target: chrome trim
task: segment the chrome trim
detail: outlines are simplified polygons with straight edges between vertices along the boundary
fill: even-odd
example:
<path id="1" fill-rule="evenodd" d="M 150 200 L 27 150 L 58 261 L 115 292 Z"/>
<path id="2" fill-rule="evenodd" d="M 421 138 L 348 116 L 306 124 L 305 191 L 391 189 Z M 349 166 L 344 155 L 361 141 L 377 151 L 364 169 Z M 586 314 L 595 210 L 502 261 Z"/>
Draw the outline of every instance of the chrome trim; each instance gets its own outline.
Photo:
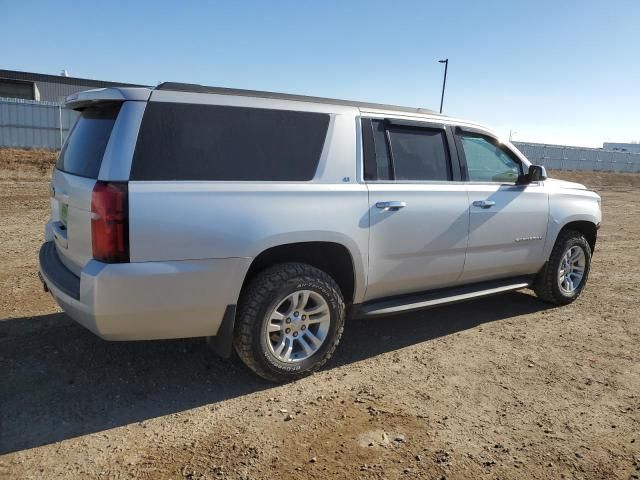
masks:
<path id="1" fill-rule="evenodd" d="M 385 211 L 396 211 L 403 208 L 407 206 L 407 203 L 403 201 L 382 201 L 375 204 L 376 208 L 381 209 Z"/>

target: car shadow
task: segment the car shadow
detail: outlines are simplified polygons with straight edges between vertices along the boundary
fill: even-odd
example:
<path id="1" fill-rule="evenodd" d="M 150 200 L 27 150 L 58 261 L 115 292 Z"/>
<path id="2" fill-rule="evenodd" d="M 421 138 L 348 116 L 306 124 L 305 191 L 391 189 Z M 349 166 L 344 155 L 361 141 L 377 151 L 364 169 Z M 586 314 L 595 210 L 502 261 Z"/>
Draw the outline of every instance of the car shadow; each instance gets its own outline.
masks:
<path id="1" fill-rule="evenodd" d="M 225 360 L 217 357 L 206 348 L 202 339 L 140 342 L 104 342 L 63 314 L 0 320 L 0 361 L 2 368 L 0 383 L 0 454 L 25 449 L 215 403 L 273 387 L 273 385 L 256 377 L 243 367 L 237 359 Z M 532 296 L 517 292 L 502 296 L 397 316 L 366 320 L 348 320 L 340 347 L 327 368 L 336 368 L 384 353 L 474 327 L 481 324 L 538 311 L 549 307 Z"/>
<path id="2" fill-rule="evenodd" d="M 398 315 L 367 319 L 348 319 L 341 342 L 330 364 L 330 368 L 352 363 L 381 354 L 466 330 L 484 324 L 550 309 L 552 305 L 543 302 L 535 296 L 519 291 L 490 297 L 406 313 L 402 315 Z"/>

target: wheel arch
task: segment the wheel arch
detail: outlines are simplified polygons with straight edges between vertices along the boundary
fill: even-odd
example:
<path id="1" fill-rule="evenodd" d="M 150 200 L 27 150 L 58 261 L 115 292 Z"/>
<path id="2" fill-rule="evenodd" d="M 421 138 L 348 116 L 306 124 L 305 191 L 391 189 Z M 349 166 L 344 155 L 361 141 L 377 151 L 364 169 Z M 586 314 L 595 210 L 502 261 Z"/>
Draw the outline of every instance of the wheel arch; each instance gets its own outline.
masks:
<path id="1" fill-rule="evenodd" d="M 239 300 L 249 281 L 258 273 L 275 264 L 287 262 L 299 262 L 309 264 L 329 274 L 336 282 L 340 288 L 347 305 L 359 302 L 364 295 L 366 270 L 359 250 L 355 244 L 351 245 L 347 237 L 344 242 L 332 237 L 328 240 L 298 241 L 286 243 L 275 243 L 273 238 L 270 243 L 261 247 L 256 255 L 251 255 L 252 260 L 245 273 L 238 295 Z M 216 336 L 208 337 L 208 343 L 211 349 L 219 355 L 227 358 L 231 355 L 236 319 L 236 304 L 228 306 L 220 329 Z"/>
<path id="2" fill-rule="evenodd" d="M 589 244 L 592 253 L 594 252 L 596 244 L 597 238 L 598 226 L 594 222 L 586 220 L 578 220 L 569 222 L 563 226 L 559 233 L 568 230 L 572 230 L 577 231 L 583 234 Z"/>
<path id="3" fill-rule="evenodd" d="M 347 304 L 353 303 L 358 294 L 359 282 L 364 281 L 358 277 L 356 262 L 352 253 L 344 244 L 331 241 L 302 241 L 277 245 L 266 248 L 254 257 L 245 276 L 242 288 L 243 290 L 251 279 L 257 274 L 269 267 L 279 263 L 290 262 L 306 263 L 319 269 L 330 275 L 337 283 Z"/>
<path id="4" fill-rule="evenodd" d="M 584 235 L 591 249 L 592 254 L 594 252 L 597 240 L 597 234 L 599 226 L 596 222 L 591 219 L 573 219 L 561 225 L 556 231 L 552 239 L 549 243 L 545 257 L 547 259 L 548 259 L 555 244 L 560 234 L 565 231 L 570 230 L 577 231 Z"/>

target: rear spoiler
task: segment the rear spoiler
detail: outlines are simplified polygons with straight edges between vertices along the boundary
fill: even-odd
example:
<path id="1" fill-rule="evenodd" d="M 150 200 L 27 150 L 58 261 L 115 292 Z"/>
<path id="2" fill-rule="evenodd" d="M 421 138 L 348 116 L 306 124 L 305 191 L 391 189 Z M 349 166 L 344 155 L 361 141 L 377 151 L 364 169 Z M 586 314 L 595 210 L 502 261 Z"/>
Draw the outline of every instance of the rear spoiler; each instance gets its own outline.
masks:
<path id="1" fill-rule="evenodd" d="M 66 97 L 65 105 L 69 108 L 74 109 L 81 109 L 93 104 L 101 102 L 145 101 L 148 101 L 152 90 L 145 87 L 139 87 L 135 88 L 131 87 L 129 88 L 106 88 L 94 89 L 75 93 Z"/>

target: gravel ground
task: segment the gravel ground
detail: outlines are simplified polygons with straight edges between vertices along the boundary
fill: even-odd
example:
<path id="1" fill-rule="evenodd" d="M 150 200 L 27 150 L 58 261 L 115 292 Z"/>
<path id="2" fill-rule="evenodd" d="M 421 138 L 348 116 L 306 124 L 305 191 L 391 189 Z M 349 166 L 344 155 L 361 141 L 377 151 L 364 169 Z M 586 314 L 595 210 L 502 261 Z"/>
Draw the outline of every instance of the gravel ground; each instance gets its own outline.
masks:
<path id="1" fill-rule="evenodd" d="M 338 353 L 323 372 L 289 385 L 275 386 L 254 378 L 236 361 L 221 360 L 206 350 L 203 340 L 114 343 L 102 341 L 63 315 L 37 281 L 36 255 L 48 210 L 47 177 L 52 156 L 46 153 L 0 150 L 0 478 L 295 479 L 424 478 L 639 478 L 640 463 L 640 175 L 556 173 L 558 177 L 582 181 L 603 195 L 604 218 L 589 284 L 580 300 L 564 308 L 551 308 L 526 291 L 386 319 L 348 322 Z"/>

